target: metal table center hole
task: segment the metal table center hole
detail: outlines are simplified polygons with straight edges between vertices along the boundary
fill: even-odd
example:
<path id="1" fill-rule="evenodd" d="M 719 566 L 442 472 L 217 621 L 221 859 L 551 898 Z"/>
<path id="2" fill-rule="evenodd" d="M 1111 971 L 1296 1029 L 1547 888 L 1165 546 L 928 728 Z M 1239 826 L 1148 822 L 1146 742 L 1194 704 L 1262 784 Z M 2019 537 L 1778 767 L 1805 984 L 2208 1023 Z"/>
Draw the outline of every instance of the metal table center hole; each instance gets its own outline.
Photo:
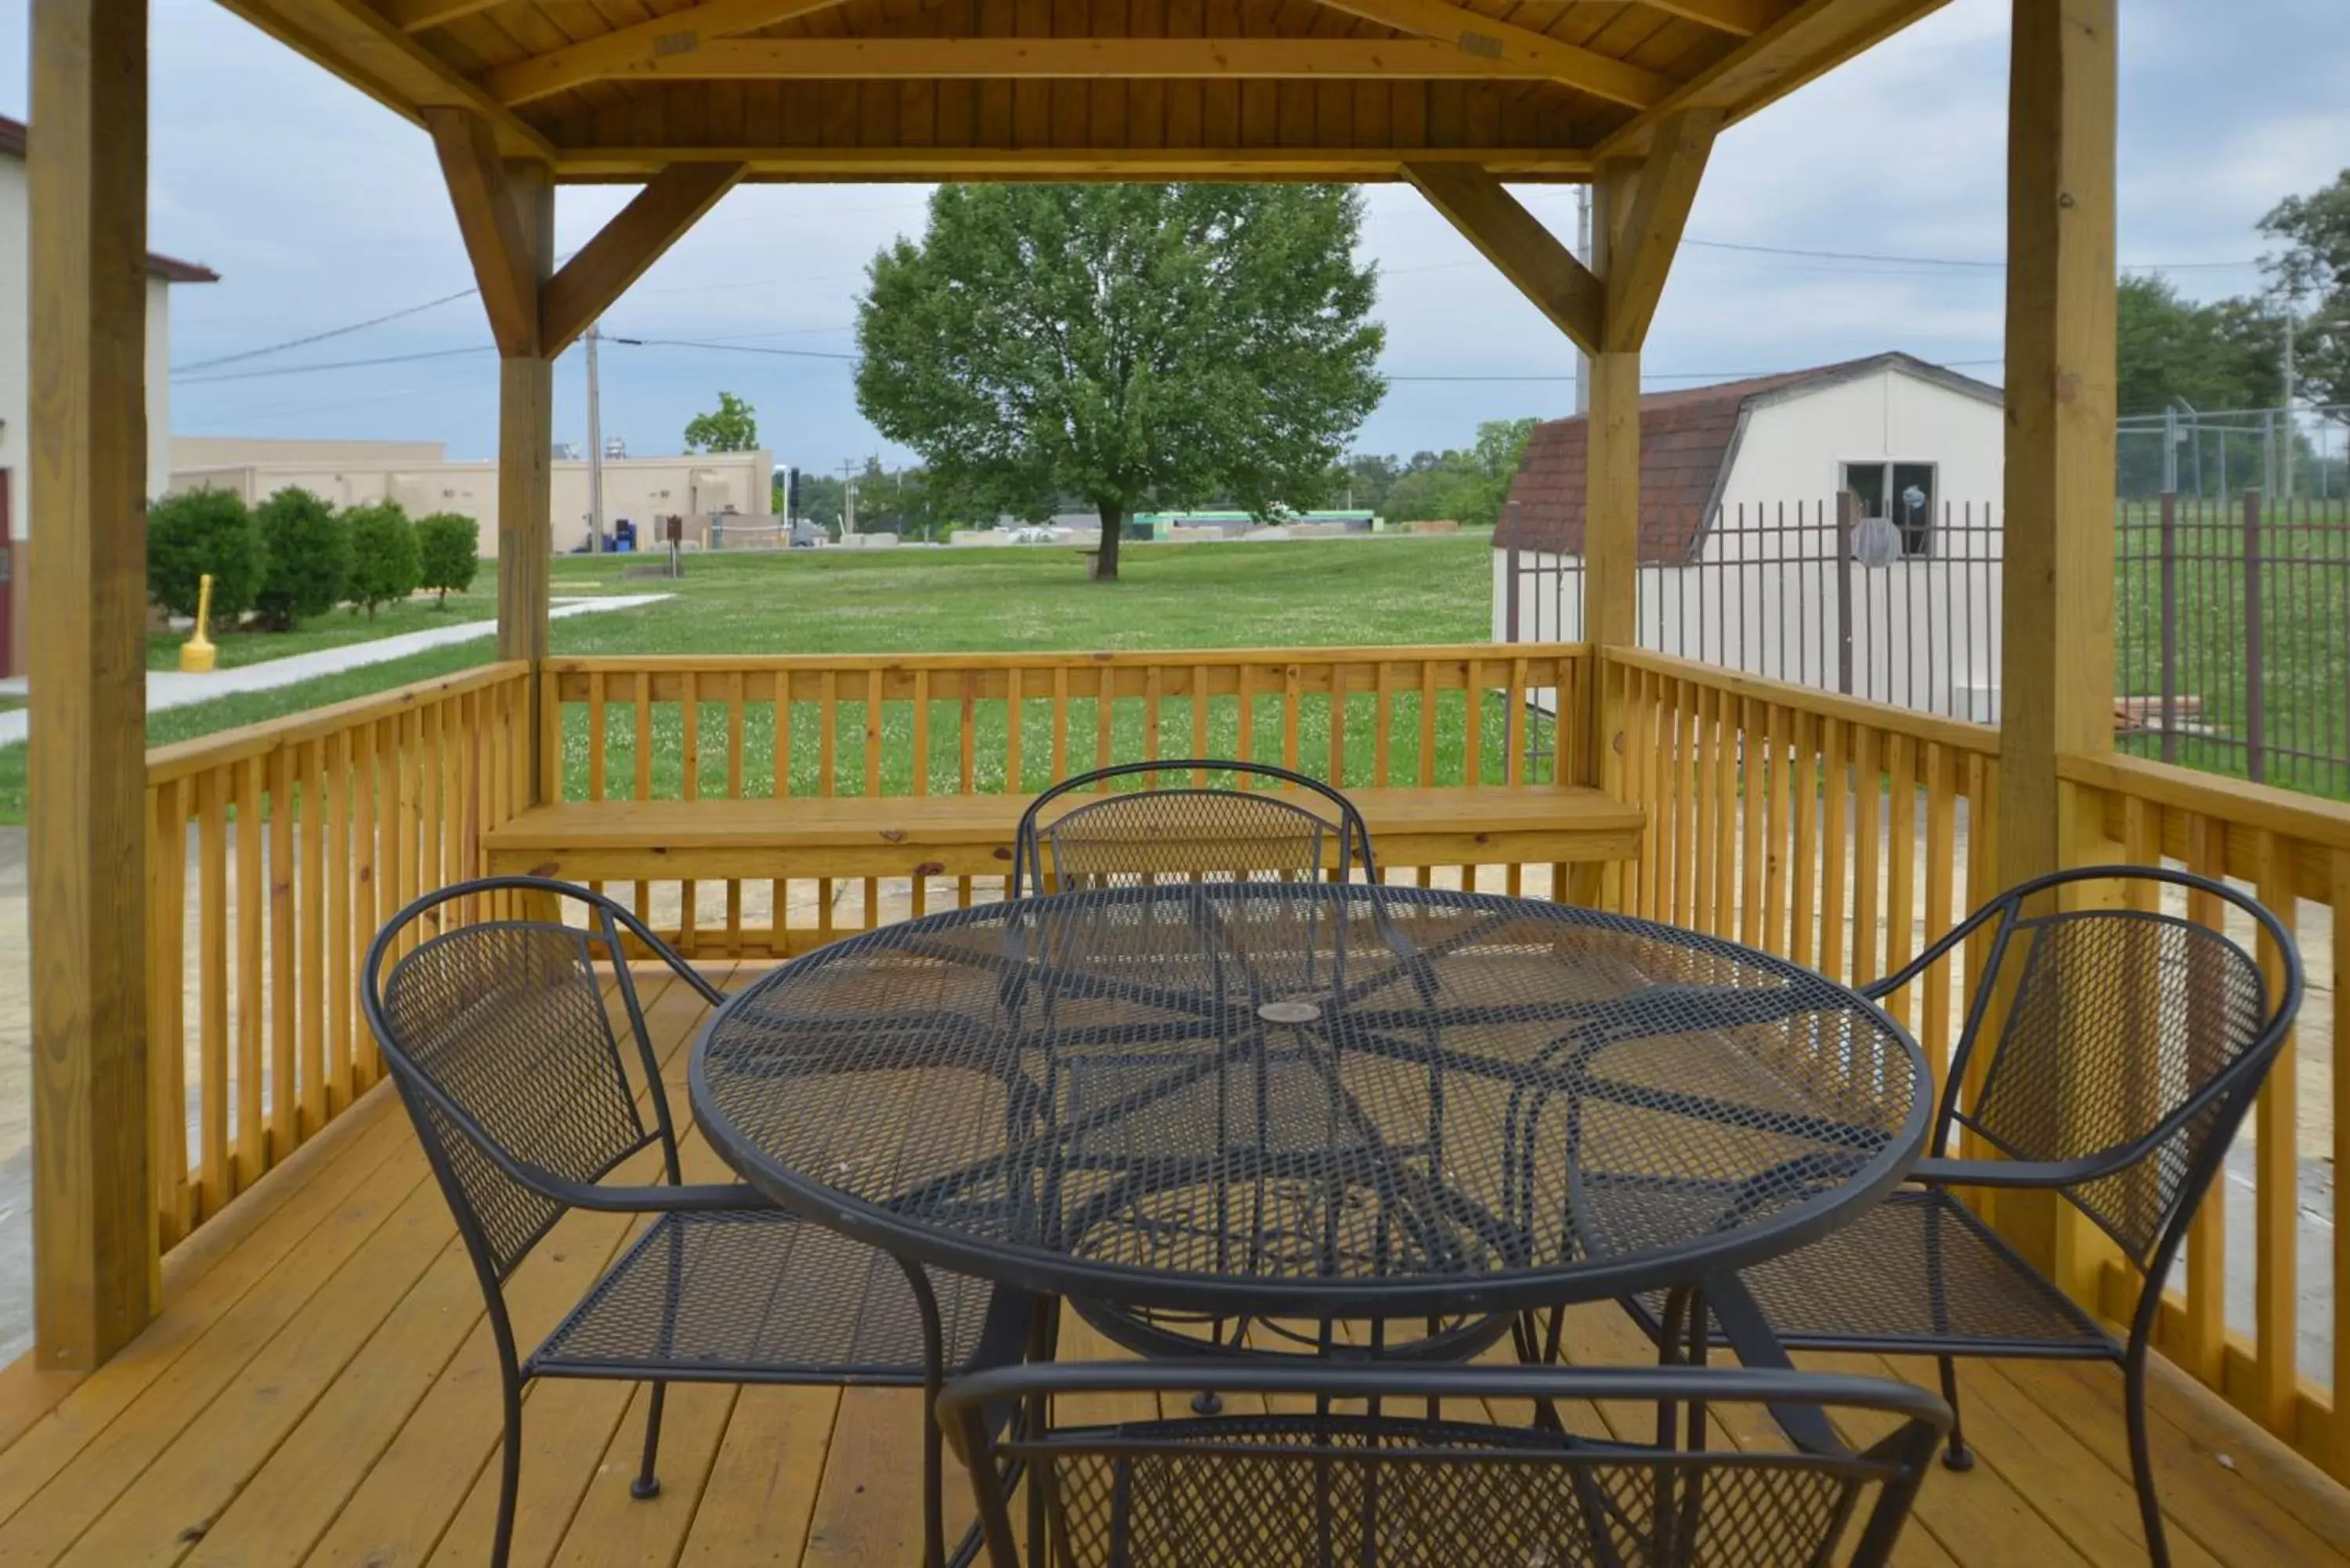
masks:
<path id="1" fill-rule="evenodd" d="M 1322 1016 L 1322 1007 L 1309 1001 L 1284 1000 L 1263 1003 L 1257 1009 L 1259 1017 L 1266 1023 L 1286 1025 L 1301 1025 L 1318 1022 Z"/>

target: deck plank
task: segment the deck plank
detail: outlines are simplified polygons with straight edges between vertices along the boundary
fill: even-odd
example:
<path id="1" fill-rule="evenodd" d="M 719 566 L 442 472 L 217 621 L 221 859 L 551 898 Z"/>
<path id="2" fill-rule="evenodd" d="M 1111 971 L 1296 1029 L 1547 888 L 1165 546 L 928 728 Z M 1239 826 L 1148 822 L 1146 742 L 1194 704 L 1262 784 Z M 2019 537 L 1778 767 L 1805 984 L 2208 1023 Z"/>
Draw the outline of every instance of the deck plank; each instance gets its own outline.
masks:
<path id="1" fill-rule="evenodd" d="M 256 1352 L 274 1324 L 291 1314 L 333 1262 L 359 1244 L 389 1212 L 403 1171 L 422 1178 L 422 1160 L 403 1121 L 385 1121 L 343 1152 L 332 1169 L 301 1189 L 214 1269 L 167 1306 L 167 1311 L 116 1358 L 69 1391 L 47 1415 L 29 1425 L 0 1455 L 0 1520 L 12 1523 L 26 1503 L 96 1444 L 109 1449 L 92 1467 L 98 1474 L 122 1474 L 140 1445 L 193 1417 L 242 1365 L 234 1351 Z M 348 1207 L 362 1192 L 372 1206 L 366 1213 Z"/>
<path id="2" fill-rule="evenodd" d="M 156 1324 L 115 1363 L 79 1381 L 11 1371 L 0 1386 L 0 1565 L 185 1563 L 190 1568 L 474 1566 L 485 1559 L 496 1492 L 497 1378 L 477 1283 L 402 1116 L 390 1106 L 258 1187 L 221 1220 Z M 679 1387 L 672 1390 L 662 1447 L 662 1497 L 639 1504 L 627 1495 L 641 1440 L 642 1392 L 633 1384 L 549 1382 L 528 1389 L 516 1564 L 682 1563 L 702 1568 L 911 1563 L 920 1542 L 920 1397 L 912 1389 Z M 1964 1477 L 1935 1469 L 1896 1558 L 1901 1568 L 2128 1568 L 2142 1562 L 2116 1376 L 2109 1368 L 2009 1363 L 1962 1367 L 1970 1431 L 1982 1463 Z M 2202 1391 L 2166 1375 L 2156 1383 L 2154 1442 L 2178 1568 L 2350 1567 L 2350 1496 Z M 528 1344 L 572 1303 L 634 1231 L 625 1216 L 570 1215 L 508 1282 L 520 1336 Z M 681 1120 L 684 1055 L 705 1010 L 689 988 L 648 972 L 644 998 L 662 1075 Z M 1594 1363 L 1648 1360 L 1648 1341 L 1612 1306 L 1571 1314 L 1569 1354 Z M 1648 1407 L 1585 1407 L 1565 1413 L 1575 1428 L 1640 1438 L 1654 1418 Z M 1934 1384 L 1930 1361 L 1808 1356 L 1804 1361 Z M 1768 1422 L 1717 1414 L 1716 1431 L 1735 1446 L 1775 1446 Z M 1187 1412 L 1176 1392 L 1080 1413 L 1098 1417 Z M 1060 1351 L 1069 1358 L 1118 1354 L 1071 1314 Z M 969 1519 L 968 1488 L 958 1470 L 948 1482 L 951 1529 Z M 688 1142 L 690 1176 L 721 1174 L 706 1145 Z"/>
<path id="3" fill-rule="evenodd" d="M 394 1212 L 272 1338 L 193 1422 L 184 1426 L 57 1561 L 88 1568 L 126 1568 L 130 1563 L 173 1563 L 194 1543 L 316 1400 L 346 1367 L 406 1292 L 454 1245 L 455 1229 L 437 1188 L 420 1180 L 411 1187 Z M 53 1486 L 16 1521 L 61 1529 L 87 1508 L 88 1497 Z M 71 1507 L 52 1511 L 41 1508 L 53 1495 Z"/>
<path id="4" fill-rule="evenodd" d="M 263 1387 L 283 1363 L 260 1363 L 288 1324 L 317 1321 L 315 1301 L 340 1280 L 335 1304 L 354 1297 L 362 1312 L 368 1300 L 406 1288 L 405 1273 L 422 1267 L 414 1251 L 437 1250 L 454 1231 L 436 1192 L 428 1189 L 421 1154 L 411 1141 L 375 1171 L 372 1178 L 153 1383 L 0 1526 L 0 1563 L 54 1562 L 92 1523 L 134 1514 L 138 1502 L 128 1494 L 158 1459 L 193 1434 L 200 1448 L 215 1436 L 234 1442 L 234 1417 L 221 1401 Z M 403 1217 L 407 1223 L 392 1248 L 375 1245 Z M 7 1456 L 52 1435 L 38 1428 Z"/>
<path id="5" fill-rule="evenodd" d="M 681 1568 L 790 1568 L 802 1561 L 841 1398 L 840 1389 L 825 1386 L 764 1386 L 745 1388 L 734 1404 L 681 1557 Z"/>

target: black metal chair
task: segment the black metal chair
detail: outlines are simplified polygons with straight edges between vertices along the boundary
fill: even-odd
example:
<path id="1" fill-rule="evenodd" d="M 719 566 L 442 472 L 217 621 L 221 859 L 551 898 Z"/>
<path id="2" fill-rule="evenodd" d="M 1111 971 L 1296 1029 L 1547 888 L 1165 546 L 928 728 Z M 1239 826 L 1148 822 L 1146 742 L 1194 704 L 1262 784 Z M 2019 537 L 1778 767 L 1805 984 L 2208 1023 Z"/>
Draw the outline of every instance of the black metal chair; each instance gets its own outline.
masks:
<path id="1" fill-rule="evenodd" d="M 1346 881 L 1356 869 L 1376 883 L 1377 867 L 1367 824 L 1343 792 L 1306 775 L 1269 763 L 1212 759 L 1168 759 L 1107 766 L 1068 778 L 1035 797 L 1019 823 L 1009 897 L 1053 887 L 1064 891 L 1231 880 Z M 1327 1352 L 1329 1325 L 1216 1319 L 1204 1315 L 1081 1301 L 1071 1303 L 1082 1317 L 1118 1344 L 1144 1355 L 1243 1354 L 1251 1324 L 1303 1350 Z M 1386 1347 L 1391 1356 L 1447 1359 L 1472 1354 L 1508 1330 L 1503 1321 L 1482 1317 L 1447 1325 L 1431 1324 L 1426 1335 Z M 1074 1104 L 1117 1100 L 1156 1075 L 1148 1063 L 1090 1064 L 1080 1058 L 1063 1063 Z M 1269 1062 L 1270 1082 L 1294 1091 L 1290 1114 L 1325 1089 L 1319 1075 L 1294 1063 Z M 1276 790 L 1211 787 L 1210 778 L 1265 781 L 1288 787 Z M 1302 967 L 1279 978 L 1310 986 L 1314 978 Z M 1118 780 L 1146 780 L 1149 787 L 1118 789 Z M 1161 774 L 1181 781 L 1170 787 L 1156 786 Z M 1270 969 L 1286 971 L 1276 955 L 1265 955 Z M 1081 798 L 1056 812 L 1055 803 Z"/>
<path id="2" fill-rule="evenodd" d="M 2120 866 L 2074 869 L 2037 878 L 2003 892 L 1899 971 L 1865 989 L 1873 999 L 1892 995 L 1968 941 L 1982 939 L 1985 955 L 1944 1092 L 1930 1154 L 1906 1187 L 1850 1226 L 1738 1276 L 1777 1340 L 1787 1348 L 1935 1355 L 1953 1416 L 1945 1462 L 1960 1470 L 1973 1462 L 1959 1422 L 1954 1356 L 2106 1360 L 2124 1366 L 2128 1438 L 2142 1521 L 2152 1562 L 2169 1562 L 2145 1424 L 2146 1359 L 2166 1280 L 2193 1217 L 2284 1041 L 2303 993 L 2303 968 L 2291 935 L 2270 910 L 2225 885 L 2169 868 Z M 1965 1187 L 2060 1195 L 2108 1235 L 2142 1276 L 2126 1341 L 2118 1341 L 1952 1192 Z M 2254 956 L 2217 929 L 2172 914 L 2129 907 L 2126 894 L 2148 884 L 2182 889 L 2212 910 L 2240 913 L 2274 946 L 2281 977 L 2273 998 Z M 2004 1158 L 1950 1158 L 1950 1136 L 1963 1127 Z M 1627 1303 L 1652 1334 L 1661 1334 L 1659 1301 Z M 1989 1052 L 1970 1103 L 1961 1094 L 1977 1052 Z M 2006 998 L 1996 1041 L 1982 1039 L 1995 1000 Z M 2072 908 L 2050 909 L 2061 892 L 2074 895 Z"/>
<path id="3" fill-rule="evenodd" d="M 1358 811 L 1339 790 L 1296 772 L 1265 763 L 1203 759 L 1147 761 L 1100 768 L 1065 780 L 1035 796 L 1020 819 L 1008 897 L 1047 886 L 1045 855 L 1050 852 L 1055 884 L 1064 890 L 1202 877 L 1347 878 L 1357 867 L 1373 882 L 1378 877 L 1367 826 Z M 1211 775 L 1269 781 L 1286 786 L 1279 790 L 1208 787 L 1202 781 Z M 1118 781 L 1157 774 L 1187 775 L 1175 787 L 1116 788 Z M 1090 798 L 1046 818 L 1055 804 L 1081 794 Z"/>
<path id="4" fill-rule="evenodd" d="M 1735 1369 L 1348 1366 L 1214 1363 L 1182 1368 L 1183 1386 L 1281 1402 L 1279 1412 L 1094 1425 L 1057 1424 L 1048 1410 L 1054 1397 L 1166 1393 L 1173 1369 L 1136 1364 L 1035 1366 L 979 1374 L 950 1384 L 938 1408 L 972 1476 L 982 1530 L 993 1568 L 1019 1568 L 1024 1559 L 1001 1480 L 1011 1465 L 1029 1478 L 1025 1560 L 1032 1568 L 1159 1568 L 1211 1561 L 1243 1568 L 1426 1568 L 1432 1564 L 1552 1564 L 1589 1568 L 1696 1568 L 1701 1564 L 1885 1564 L 1950 1414 L 1930 1393 L 1892 1381 Z M 1893 1429 L 1863 1449 L 1723 1450 L 1594 1439 L 1490 1419 L 1480 1400 L 1529 1400 L 1791 1407 Z M 1385 1401 L 1461 1400 L 1473 1416 L 1400 1416 L 1382 1411 Z M 1015 1432 L 992 1418 L 1014 1403 L 1031 1414 Z M 1332 1400 L 1367 1401 L 1361 1413 L 1334 1411 Z"/>
<path id="5" fill-rule="evenodd" d="M 504 1402 L 503 1469 L 493 1563 L 507 1562 L 519 1479 L 523 1386 L 536 1377 L 619 1379 L 650 1384 L 642 1459 L 631 1495 L 654 1497 L 664 1388 L 669 1382 L 925 1385 L 925 1297 L 935 1301 L 948 1370 L 1018 1361 L 1044 1317 L 1026 1296 L 950 1274 L 924 1272 L 773 1207 L 746 1185 L 684 1183 L 675 1127 L 622 943 L 632 937 L 713 1006 L 724 998 L 622 907 L 588 889 L 532 877 L 497 877 L 443 888 L 409 904 L 378 934 L 366 960 L 361 1003 L 480 1277 L 498 1355 Z M 521 1356 L 502 1287 L 527 1253 L 572 1209 L 640 1215 L 650 1220 L 536 1350 Z M 557 898 L 577 900 L 590 914 L 587 928 L 527 918 L 467 919 L 502 907 Z M 927 1524 L 933 1559 L 941 1553 L 938 1432 L 926 1421 Z M 607 961 L 636 1045 L 634 1083 L 613 1030 L 596 966 Z M 658 1147 L 661 1181 L 603 1185 L 630 1158 Z"/>

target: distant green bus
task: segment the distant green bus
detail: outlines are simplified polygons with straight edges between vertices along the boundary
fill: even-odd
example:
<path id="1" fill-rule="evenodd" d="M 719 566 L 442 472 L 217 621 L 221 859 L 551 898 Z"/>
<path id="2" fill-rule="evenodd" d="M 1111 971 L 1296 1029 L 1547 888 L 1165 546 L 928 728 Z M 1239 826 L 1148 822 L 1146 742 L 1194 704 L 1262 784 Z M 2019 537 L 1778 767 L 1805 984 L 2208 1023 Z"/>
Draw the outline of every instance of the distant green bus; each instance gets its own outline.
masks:
<path id="1" fill-rule="evenodd" d="M 1140 513 L 1126 520 L 1121 535 L 1124 540 L 1143 542 L 1166 541 L 1174 527 L 1213 528 L 1236 536 L 1261 521 L 1245 511 L 1218 511 Z M 1294 514 L 1288 521 L 1316 524 L 1339 523 L 1357 532 L 1372 532 L 1376 515 L 1367 509 L 1357 510 L 1320 510 Z"/>

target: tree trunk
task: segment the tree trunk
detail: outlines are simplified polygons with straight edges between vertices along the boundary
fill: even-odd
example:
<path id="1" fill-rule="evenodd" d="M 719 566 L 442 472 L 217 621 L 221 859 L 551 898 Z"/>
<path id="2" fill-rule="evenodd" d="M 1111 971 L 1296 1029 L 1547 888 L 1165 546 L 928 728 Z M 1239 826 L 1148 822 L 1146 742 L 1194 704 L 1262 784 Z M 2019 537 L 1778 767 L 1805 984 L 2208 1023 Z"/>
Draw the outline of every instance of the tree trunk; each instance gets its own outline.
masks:
<path id="1" fill-rule="evenodd" d="M 1125 515 L 1123 506 L 1102 503 L 1099 506 L 1101 531 L 1098 547 L 1098 564 L 1096 574 L 1097 580 L 1116 580 L 1118 576 L 1118 550 Z"/>

